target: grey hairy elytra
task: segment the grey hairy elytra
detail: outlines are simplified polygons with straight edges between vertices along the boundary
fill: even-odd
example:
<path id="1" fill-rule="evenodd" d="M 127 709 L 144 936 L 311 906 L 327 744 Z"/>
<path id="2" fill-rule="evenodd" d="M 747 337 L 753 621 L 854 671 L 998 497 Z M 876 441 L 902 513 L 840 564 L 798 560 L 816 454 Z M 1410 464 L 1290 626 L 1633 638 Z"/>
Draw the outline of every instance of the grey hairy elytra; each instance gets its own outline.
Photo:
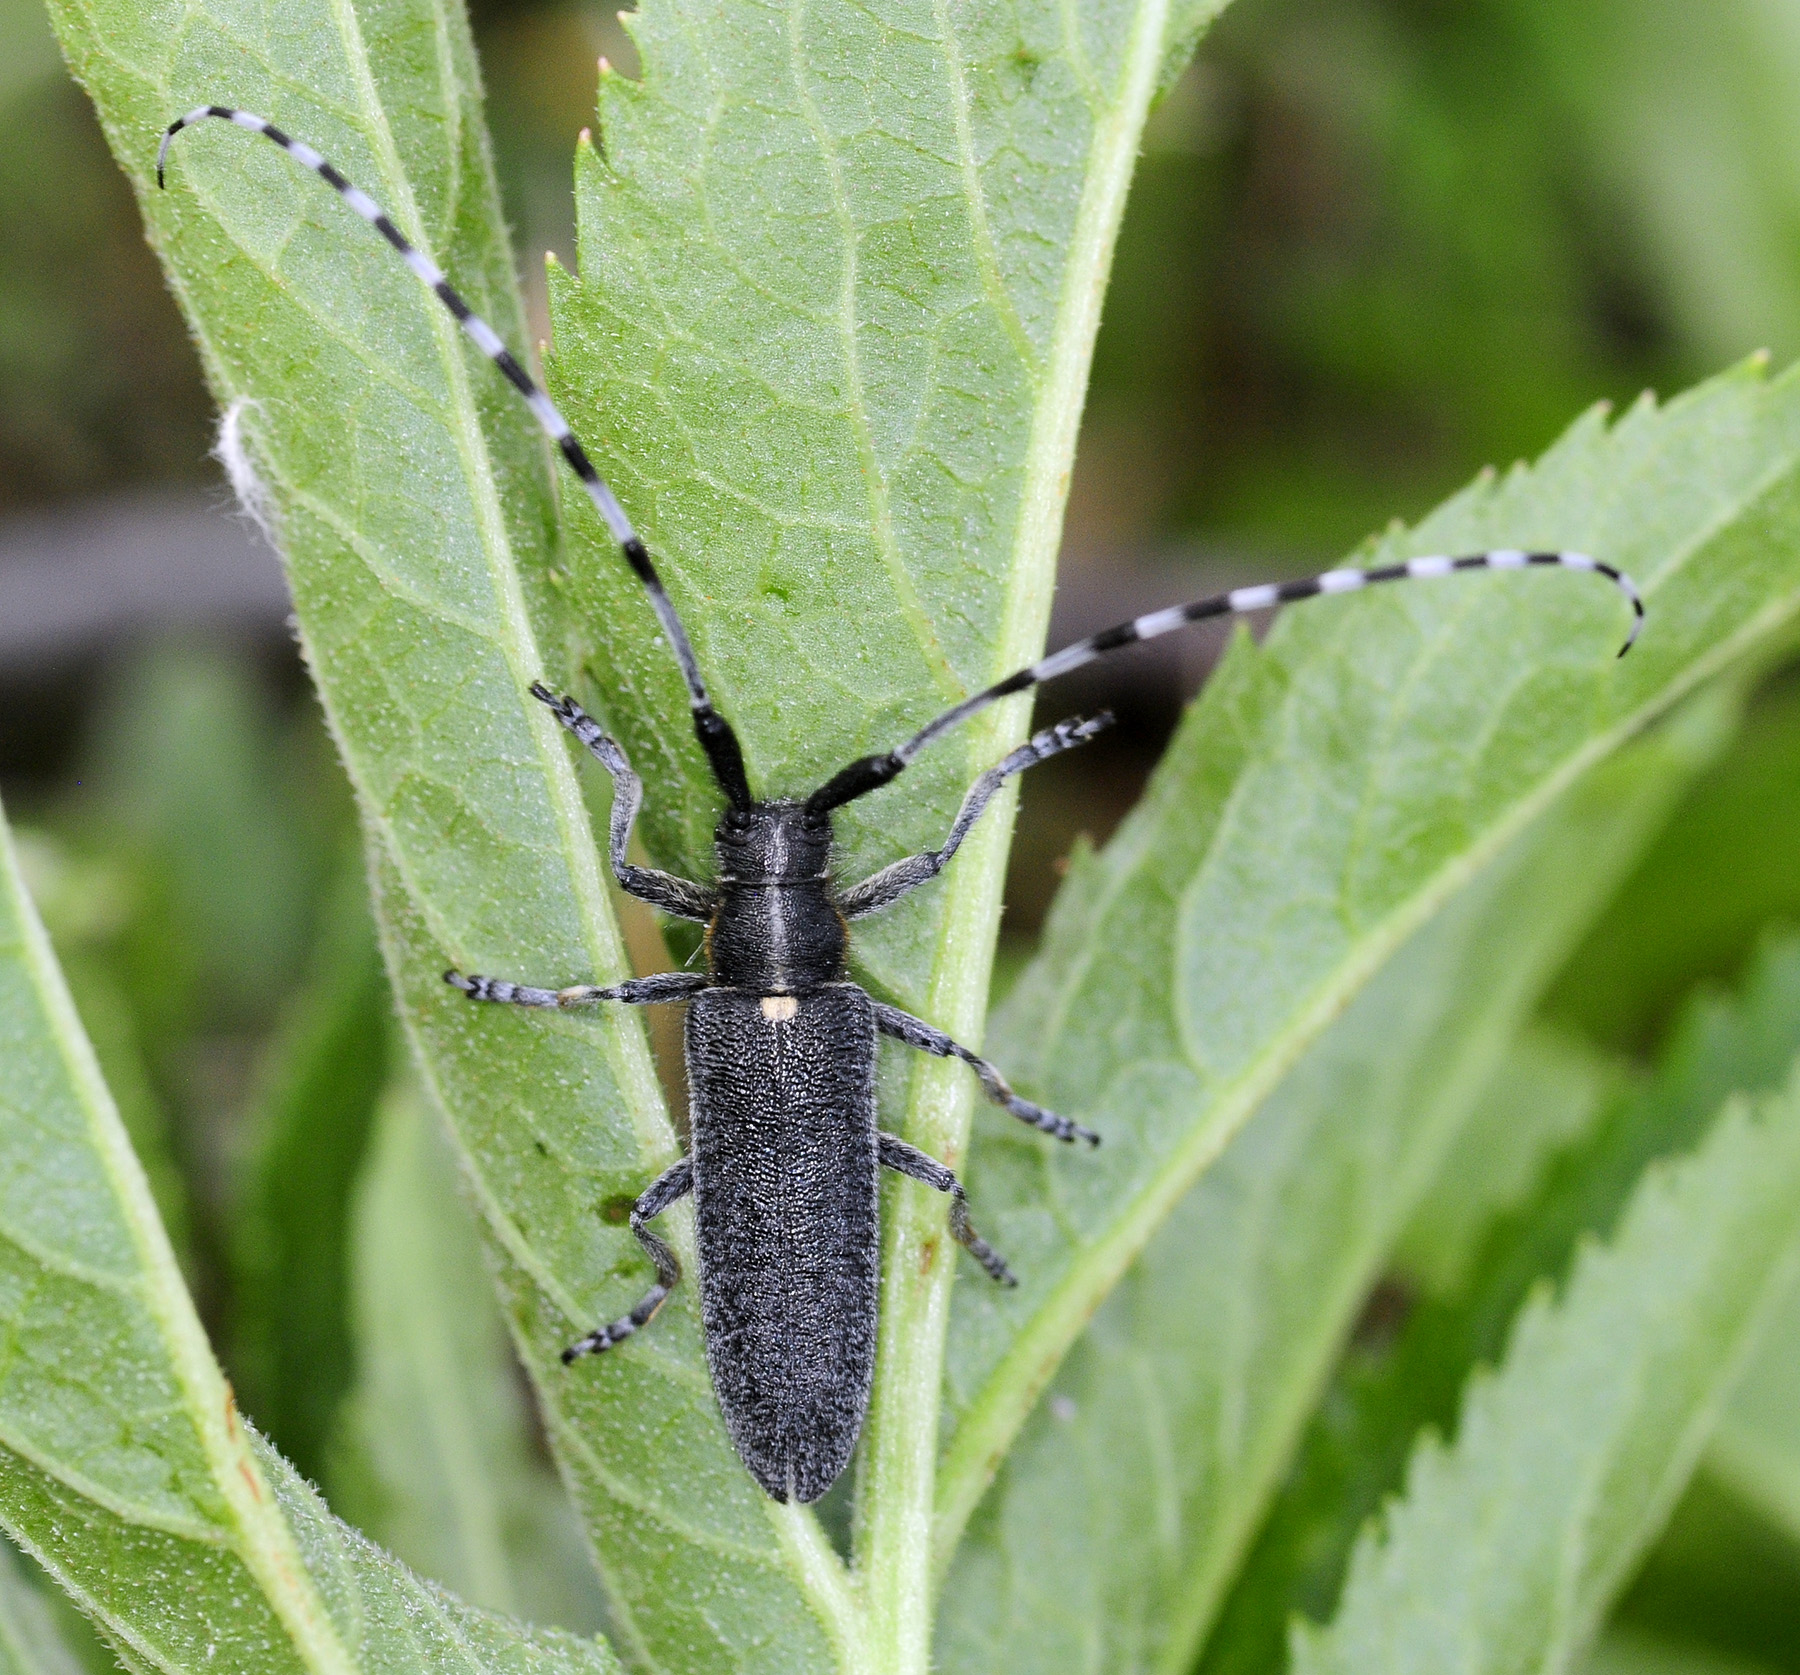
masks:
<path id="1" fill-rule="evenodd" d="M 969 1066 L 992 1101 L 1057 1141 L 1100 1143 L 1093 1131 L 1018 1096 L 994 1066 L 925 1021 L 876 1001 L 847 976 L 848 924 L 889 907 L 942 870 L 1006 779 L 1096 736 L 1112 717 L 1070 720 L 1039 732 L 973 782 L 941 848 L 906 858 L 849 887 L 830 873 L 834 810 L 890 783 L 927 746 L 983 708 L 1123 647 L 1203 621 L 1378 584 L 1474 570 L 1550 567 L 1599 573 L 1622 591 L 1634 615 L 1621 656 L 1641 631 L 1645 608 L 1631 580 L 1612 566 L 1575 552 L 1499 550 L 1460 557 L 1437 556 L 1234 590 L 1140 616 L 1073 644 L 963 699 L 893 750 L 857 759 L 804 797 L 759 799 L 752 794 L 736 734 L 712 704 L 687 633 L 641 539 L 563 417 L 495 333 L 377 205 L 313 148 L 246 110 L 207 104 L 169 124 L 157 157 L 158 186 L 176 133 L 210 117 L 262 135 L 326 181 L 399 255 L 524 398 L 595 504 L 648 595 L 686 684 L 695 730 L 727 807 L 716 828 L 716 877 L 705 884 L 630 863 L 626 852 L 644 790 L 621 748 L 571 699 L 534 682 L 529 690 L 613 777 L 609 859 L 623 889 L 667 913 L 707 925 L 705 973 L 668 973 L 605 986 L 544 987 L 450 970 L 444 977 L 473 1000 L 556 1010 L 607 1003 L 686 1002 L 685 1050 L 691 1090 L 692 1149 L 636 1198 L 630 1226 L 655 1270 L 655 1282 L 629 1313 L 590 1332 L 562 1352 L 565 1363 L 618 1346 L 646 1325 L 681 1277 L 676 1255 L 647 1224 L 690 1192 L 694 1197 L 702 1309 L 712 1383 L 730 1435 L 747 1469 L 776 1500 L 815 1501 L 849 1463 L 866 1413 L 874 1369 L 879 1279 L 878 1171 L 894 1170 L 949 1195 L 952 1234 L 996 1282 L 1015 1283 L 1003 1259 L 973 1230 L 961 1184 L 949 1168 L 878 1127 L 874 1065 L 879 1035 Z"/>

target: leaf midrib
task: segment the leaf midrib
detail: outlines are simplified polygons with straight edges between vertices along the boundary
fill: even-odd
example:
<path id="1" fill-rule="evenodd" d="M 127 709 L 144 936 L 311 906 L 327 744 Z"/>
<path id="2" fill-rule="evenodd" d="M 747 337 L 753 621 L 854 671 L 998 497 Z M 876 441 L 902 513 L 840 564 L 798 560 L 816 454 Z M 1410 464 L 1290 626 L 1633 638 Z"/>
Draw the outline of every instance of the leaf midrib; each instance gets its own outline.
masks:
<path id="1" fill-rule="evenodd" d="M 451 399 L 442 423 L 454 442 L 475 520 L 476 531 L 499 608 L 497 626 L 484 636 L 499 649 L 519 690 L 543 672 L 472 391 L 458 326 L 447 314 L 431 306 L 426 315 Z M 595 848 L 572 766 L 551 718 L 535 704 L 526 708 L 527 724 L 542 766 L 566 871 L 573 889 L 584 941 L 596 973 L 622 969 Z M 375 153 L 383 191 L 400 224 L 420 250 L 432 252 L 375 83 L 357 18 L 348 0 L 331 0 L 331 13 L 365 112 L 365 133 Z M 276 1608 L 301 1641 L 308 1625 L 316 1631 L 321 1670 L 351 1669 L 277 1511 L 283 1557 L 271 1564 L 274 1553 L 244 1554 Z M 640 1034 L 629 1020 L 604 1032 L 603 1051 L 632 1114 L 641 1153 L 653 1159 L 672 1149 L 671 1133 Z M 498 1207 L 485 1189 L 479 1194 L 498 1236 L 559 1307 L 571 1305 L 506 1217 L 492 1221 Z M 413 900 L 429 911 L 431 896 L 418 890 L 385 818 L 379 821 L 379 840 Z M 345 759 L 362 791 L 365 810 L 377 808 L 350 752 Z M 442 1099 L 433 1065 L 428 1076 Z M 267 1484 L 257 1502 L 269 1506 Z M 420 403 L 428 413 L 440 404 Z"/>

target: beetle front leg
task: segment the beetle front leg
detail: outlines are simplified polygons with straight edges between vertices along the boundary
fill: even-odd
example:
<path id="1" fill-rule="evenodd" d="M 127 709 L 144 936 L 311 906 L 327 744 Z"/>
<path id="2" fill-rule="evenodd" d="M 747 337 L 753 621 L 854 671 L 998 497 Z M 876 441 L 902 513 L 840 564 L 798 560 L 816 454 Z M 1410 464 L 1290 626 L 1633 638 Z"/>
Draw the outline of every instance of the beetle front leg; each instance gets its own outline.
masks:
<path id="1" fill-rule="evenodd" d="M 444 980 L 475 1000 L 544 1009 L 569 1009 L 610 1001 L 633 1005 L 674 1003 L 687 1000 L 709 985 L 709 979 L 702 974 L 669 972 L 629 980 L 613 986 L 578 985 L 556 990 L 517 984 L 505 979 L 463 974 L 453 969 L 444 972 Z"/>
<path id="2" fill-rule="evenodd" d="M 943 1032 L 897 1008 L 876 1001 L 874 1010 L 877 1027 L 882 1033 L 935 1056 L 960 1059 L 974 1071 L 989 1099 L 1018 1119 L 1065 1142 L 1084 1140 L 1091 1146 L 1100 1145 L 1100 1136 L 1082 1125 L 1019 1097 L 994 1065 L 958 1043 Z"/>
<path id="3" fill-rule="evenodd" d="M 630 1219 L 631 1230 L 656 1267 L 657 1281 L 629 1313 L 592 1332 L 560 1352 L 565 1366 L 583 1355 L 609 1350 L 648 1323 L 680 1280 L 681 1266 L 672 1248 L 643 1224 L 667 1210 L 693 1189 L 692 1160 L 685 1157 L 652 1183 L 635 1202 Z"/>
<path id="4" fill-rule="evenodd" d="M 571 697 L 557 695 L 540 681 L 530 687 L 531 694 L 549 708 L 558 721 L 607 770 L 615 786 L 609 833 L 609 858 L 618 883 L 628 893 L 672 915 L 703 923 L 710 919 L 717 903 L 712 888 L 654 868 L 637 866 L 627 859 L 632 828 L 643 798 L 643 786 L 622 749 Z"/>
<path id="5" fill-rule="evenodd" d="M 956 853 L 973 825 L 1008 778 L 1067 750 L 1083 744 L 1113 724 L 1112 712 L 1104 712 L 1092 718 L 1071 718 L 1039 732 L 982 775 L 971 786 L 942 848 L 902 859 L 845 891 L 838 902 L 846 920 L 855 920 L 884 910 L 913 890 L 938 875 Z"/>
<path id="6" fill-rule="evenodd" d="M 1016 1287 L 1017 1281 L 1002 1257 L 976 1233 L 969 1219 L 965 1191 L 952 1170 L 896 1136 L 883 1132 L 878 1135 L 880 1165 L 951 1196 L 949 1219 L 952 1236 L 966 1248 L 993 1280 L 1007 1287 Z"/>

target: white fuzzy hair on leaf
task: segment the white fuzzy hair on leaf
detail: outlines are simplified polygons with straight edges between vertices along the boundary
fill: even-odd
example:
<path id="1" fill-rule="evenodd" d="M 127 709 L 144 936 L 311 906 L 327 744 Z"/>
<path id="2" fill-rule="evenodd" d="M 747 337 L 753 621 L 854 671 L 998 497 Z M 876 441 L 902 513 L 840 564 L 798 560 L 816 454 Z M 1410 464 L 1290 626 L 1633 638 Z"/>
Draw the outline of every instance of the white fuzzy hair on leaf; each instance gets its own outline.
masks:
<path id="1" fill-rule="evenodd" d="M 261 404 L 250 397 L 239 397 L 228 404 L 220 420 L 213 455 L 223 467 L 228 483 L 243 514 L 252 520 L 272 546 L 277 546 L 274 524 L 275 514 L 273 498 L 257 472 L 251 457 L 244 426 L 246 414 L 261 411 Z"/>

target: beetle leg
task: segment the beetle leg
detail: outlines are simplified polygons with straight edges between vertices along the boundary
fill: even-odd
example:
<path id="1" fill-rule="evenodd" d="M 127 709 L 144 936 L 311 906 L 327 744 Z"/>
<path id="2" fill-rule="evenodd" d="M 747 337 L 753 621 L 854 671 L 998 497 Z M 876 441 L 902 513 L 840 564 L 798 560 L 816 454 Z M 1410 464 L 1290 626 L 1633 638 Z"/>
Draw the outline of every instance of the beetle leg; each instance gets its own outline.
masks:
<path id="1" fill-rule="evenodd" d="M 1020 1120 L 1066 1142 L 1085 1140 L 1091 1147 L 1100 1145 L 1100 1136 L 1084 1126 L 1017 1096 L 995 1066 L 953 1040 L 949 1035 L 899 1009 L 875 1001 L 874 1012 L 879 1031 L 934 1056 L 959 1058 L 973 1069 L 989 1098 Z"/>
<path id="2" fill-rule="evenodd" d="M 878 1135 L 880 1164 L 951 1196 L 949 1222 L 952 1236 L 966 1248 L 993 1280 L 1013 1288 L 1018 1283 L 1001 1256 L 977 1234 L 969 1220 L 965 1190 L 952 1170 L 896 1136 L 883 1132 Z"/>
<path id="3" fill-rule="evenodd" d="M 845 891 L 838 903 L 846 919 L 853 920 L 879 912 L 942 871 L 995 794 L 1009 777 L 1085 742 L 1112 725 L 1114 718 L 1108 711 L 1089 719 L 1071 718 L 1039 732 L 983 774 L 971 786 L 942 848 L 902 859 Z"/>
<path id="4" fill-rule="evenodd" d="M 557 695 L 539 681 L 531 686 L 531 694 L 550 709 L 560 724 L 607 770 L 615 785 L 609 836 L 609 853 L 612 867 L 623 890 L 672 915 L 704 923 L 711 918 L 716 902 L 712 888 L 657 869 L 633 865 L 627 858 L 631 831 L 642 801 L 643 786 L 620 746 L 569 697 Z"/>
<path id="5" fill-rule="evenodd" d="M 671 1247 L 643 1225 L 676 1203 L 693 1189 L 692 1160 L 685 1157 L 653 1182 L 635 1202 L 630 1219 L 631 1230 L 656 1267 L 657 1281 L 628 1314 L 595 1330 L 560 1352 L 565 1366 L 585 1354 L 601 1352 L 617 1345 L 649 1322 L 681 1278 L 681 1266 Z"/>
<path id="6" fill-rule="evenodd" d="M 687 1000 L 709 984 L 709 979 L 702 974 L 669 972 L 629 980 L 609 987 L 581 985 L 555 990 L 516 984 L 504 979 L 461 974 L 453 969 L 444 973 L 444 981 L 466 993 L 470 999 L 547 1009 L 568 1009 L 610 1000 L 633 1005 L 672 1003 Z"/>

